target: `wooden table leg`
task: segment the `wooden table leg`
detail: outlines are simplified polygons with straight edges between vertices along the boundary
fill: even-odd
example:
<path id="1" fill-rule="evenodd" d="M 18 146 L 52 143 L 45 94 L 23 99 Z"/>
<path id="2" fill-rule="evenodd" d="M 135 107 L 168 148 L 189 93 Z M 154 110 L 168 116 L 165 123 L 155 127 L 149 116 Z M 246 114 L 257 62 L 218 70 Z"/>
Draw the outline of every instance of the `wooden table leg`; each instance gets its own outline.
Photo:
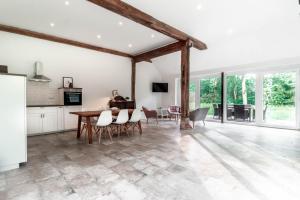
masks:
<path id="1" fill-rule="evenodd" d="M 90 117 L 86 117 L 86 120 L 88 132 L 88 136 L 89 144 L 92 144 L 93 143 L 92 138 L 92 127 L 90 119 Z"/>
<path id="2" fill-rule="evenodd" d="M 78 116 L 78 121 L 77 134 L 77 138 L 79 139 L 81 134 L 80 133 L 81 129 L 81 125 L 82 117 L 80 116 Z"/>
<path id="3" fill-rule="evenodd" d="M 138 127 L 140 135 L 142 135 L 142 128 L 141 121 L 138 122 Z"/>

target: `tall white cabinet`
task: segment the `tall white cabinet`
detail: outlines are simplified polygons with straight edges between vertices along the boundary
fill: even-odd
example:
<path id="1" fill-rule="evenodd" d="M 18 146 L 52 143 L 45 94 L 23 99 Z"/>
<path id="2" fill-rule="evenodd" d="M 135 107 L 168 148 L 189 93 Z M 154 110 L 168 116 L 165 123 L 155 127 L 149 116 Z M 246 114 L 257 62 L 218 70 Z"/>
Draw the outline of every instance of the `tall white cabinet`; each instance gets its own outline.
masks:
<path id="1" fill-rule="evenodd" d="M 18 168 L 20 163 L 27 162 L 27 143 L 26 120 L 26 76 L 19 75 L 5 74 L 0 74 L 0 139 L 0 171 L 4 171 L 16 168 Z"/>

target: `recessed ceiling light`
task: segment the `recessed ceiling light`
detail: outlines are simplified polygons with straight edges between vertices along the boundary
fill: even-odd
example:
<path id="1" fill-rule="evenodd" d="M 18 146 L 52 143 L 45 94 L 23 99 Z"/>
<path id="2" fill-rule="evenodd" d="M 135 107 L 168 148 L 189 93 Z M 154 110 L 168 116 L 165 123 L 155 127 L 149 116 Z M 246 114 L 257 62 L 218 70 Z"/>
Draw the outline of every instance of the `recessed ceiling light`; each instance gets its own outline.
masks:
<path id="1" fill-rule="evenodd" d="M 234 30 L 230 28 L 230 29 L 227 30 L 227 34 L 230 35 L 232 35 L 234 31 Z"/>
<path id="2" fill-rule="evenodd" d="M 155 35 L 153 34 L 151 34 L 151 38 L 155 38 Z"/>
<path id="3" fill-rule="evenodd" d="M 118 24 L 119 26 L 123 26 L 123 22 L 121 21 L 119 21 Z"/>
<path id="4" fill-rule="evenodd" d="M 132 44 L 128 44 L 128 47 L 131 48 L 134 46 Z"/>
<path id="5" fill-rule="evenodd" d="M 71 4 L 70 3 L 69 1 L 65 1 L 65 5 L 67 6 Z"/>
<path id="6" fill-rule="evenodd" d="M 202 4 L 198 4 L 196 8 L 197 10 L 201 10 L 203 8 Z"/>
<path id="7" fill-rule="evenodd" d="M 100 39 L 101 39 L 102 36 L 101 35 L 97 35 L 97 38 Z"/>
<path id="8" fill-rule="evenodd" d="M 54 23 L 50 23 L 50 26 L 53 27 L 56 25 Z"/>

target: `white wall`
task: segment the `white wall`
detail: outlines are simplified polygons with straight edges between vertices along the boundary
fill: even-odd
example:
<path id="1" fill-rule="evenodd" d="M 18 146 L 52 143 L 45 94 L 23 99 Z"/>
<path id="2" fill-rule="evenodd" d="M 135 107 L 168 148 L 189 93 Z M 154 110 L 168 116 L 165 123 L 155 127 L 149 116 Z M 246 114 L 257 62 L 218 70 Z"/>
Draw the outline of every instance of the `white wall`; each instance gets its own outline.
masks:
<path id="1" fill-rule="evenodd" d="M 161 75 L 159 71 L 157 70 L 156 66 L 151 63 L 143 62 L 137 64 L 136 69 L 136 95 L 137 107 L 140 108 L 144 106 L 150 109 L 155 109 L 161 106 L 161 102 L 162 94 L 158 93 L 152 93 L 152 83 L 155 82 L 161 82 Z"/>
<path id="2" fill-rule="evenodd" d="M 38 83 L 28 82 L 27 99 L 27 104 L 54 104 L 58 102 L 58 97 L 57 88 L 62 87 L 62 76 L 69 76 L 74 78 L 74 87 L 83 87 L 83 107 L 93 109 L 106 105 L 113 89 L 118 89 L 121 95 L 130 97 L 131 87 L 131 63 L 130 59 L 80 48 L 18 35 L 2 32 L 0 32 L 0 65 L 7 65 L 10 73 L 14 73 L 27 74 L 30 78 L 33 74 L 34 61 L 41 61 L 44 66 L 44 74 L 53 80 L 49 83 Z M 140 87 L 138 94 L 144 92 Z M 139 84 L 144 87 L 146 83 Z"/>

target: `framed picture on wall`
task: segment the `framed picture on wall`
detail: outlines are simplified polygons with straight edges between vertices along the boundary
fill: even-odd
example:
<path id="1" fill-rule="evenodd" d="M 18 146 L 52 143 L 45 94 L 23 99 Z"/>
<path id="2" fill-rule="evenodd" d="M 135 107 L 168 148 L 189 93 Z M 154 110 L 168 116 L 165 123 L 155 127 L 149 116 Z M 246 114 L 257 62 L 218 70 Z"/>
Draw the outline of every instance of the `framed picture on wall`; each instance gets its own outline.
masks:
<path id="1" fill-rule="evenodd" d="M 73 88 L 73 78 L 71 77 L 63 77 L 63 87 L 66 88 Z"/>

